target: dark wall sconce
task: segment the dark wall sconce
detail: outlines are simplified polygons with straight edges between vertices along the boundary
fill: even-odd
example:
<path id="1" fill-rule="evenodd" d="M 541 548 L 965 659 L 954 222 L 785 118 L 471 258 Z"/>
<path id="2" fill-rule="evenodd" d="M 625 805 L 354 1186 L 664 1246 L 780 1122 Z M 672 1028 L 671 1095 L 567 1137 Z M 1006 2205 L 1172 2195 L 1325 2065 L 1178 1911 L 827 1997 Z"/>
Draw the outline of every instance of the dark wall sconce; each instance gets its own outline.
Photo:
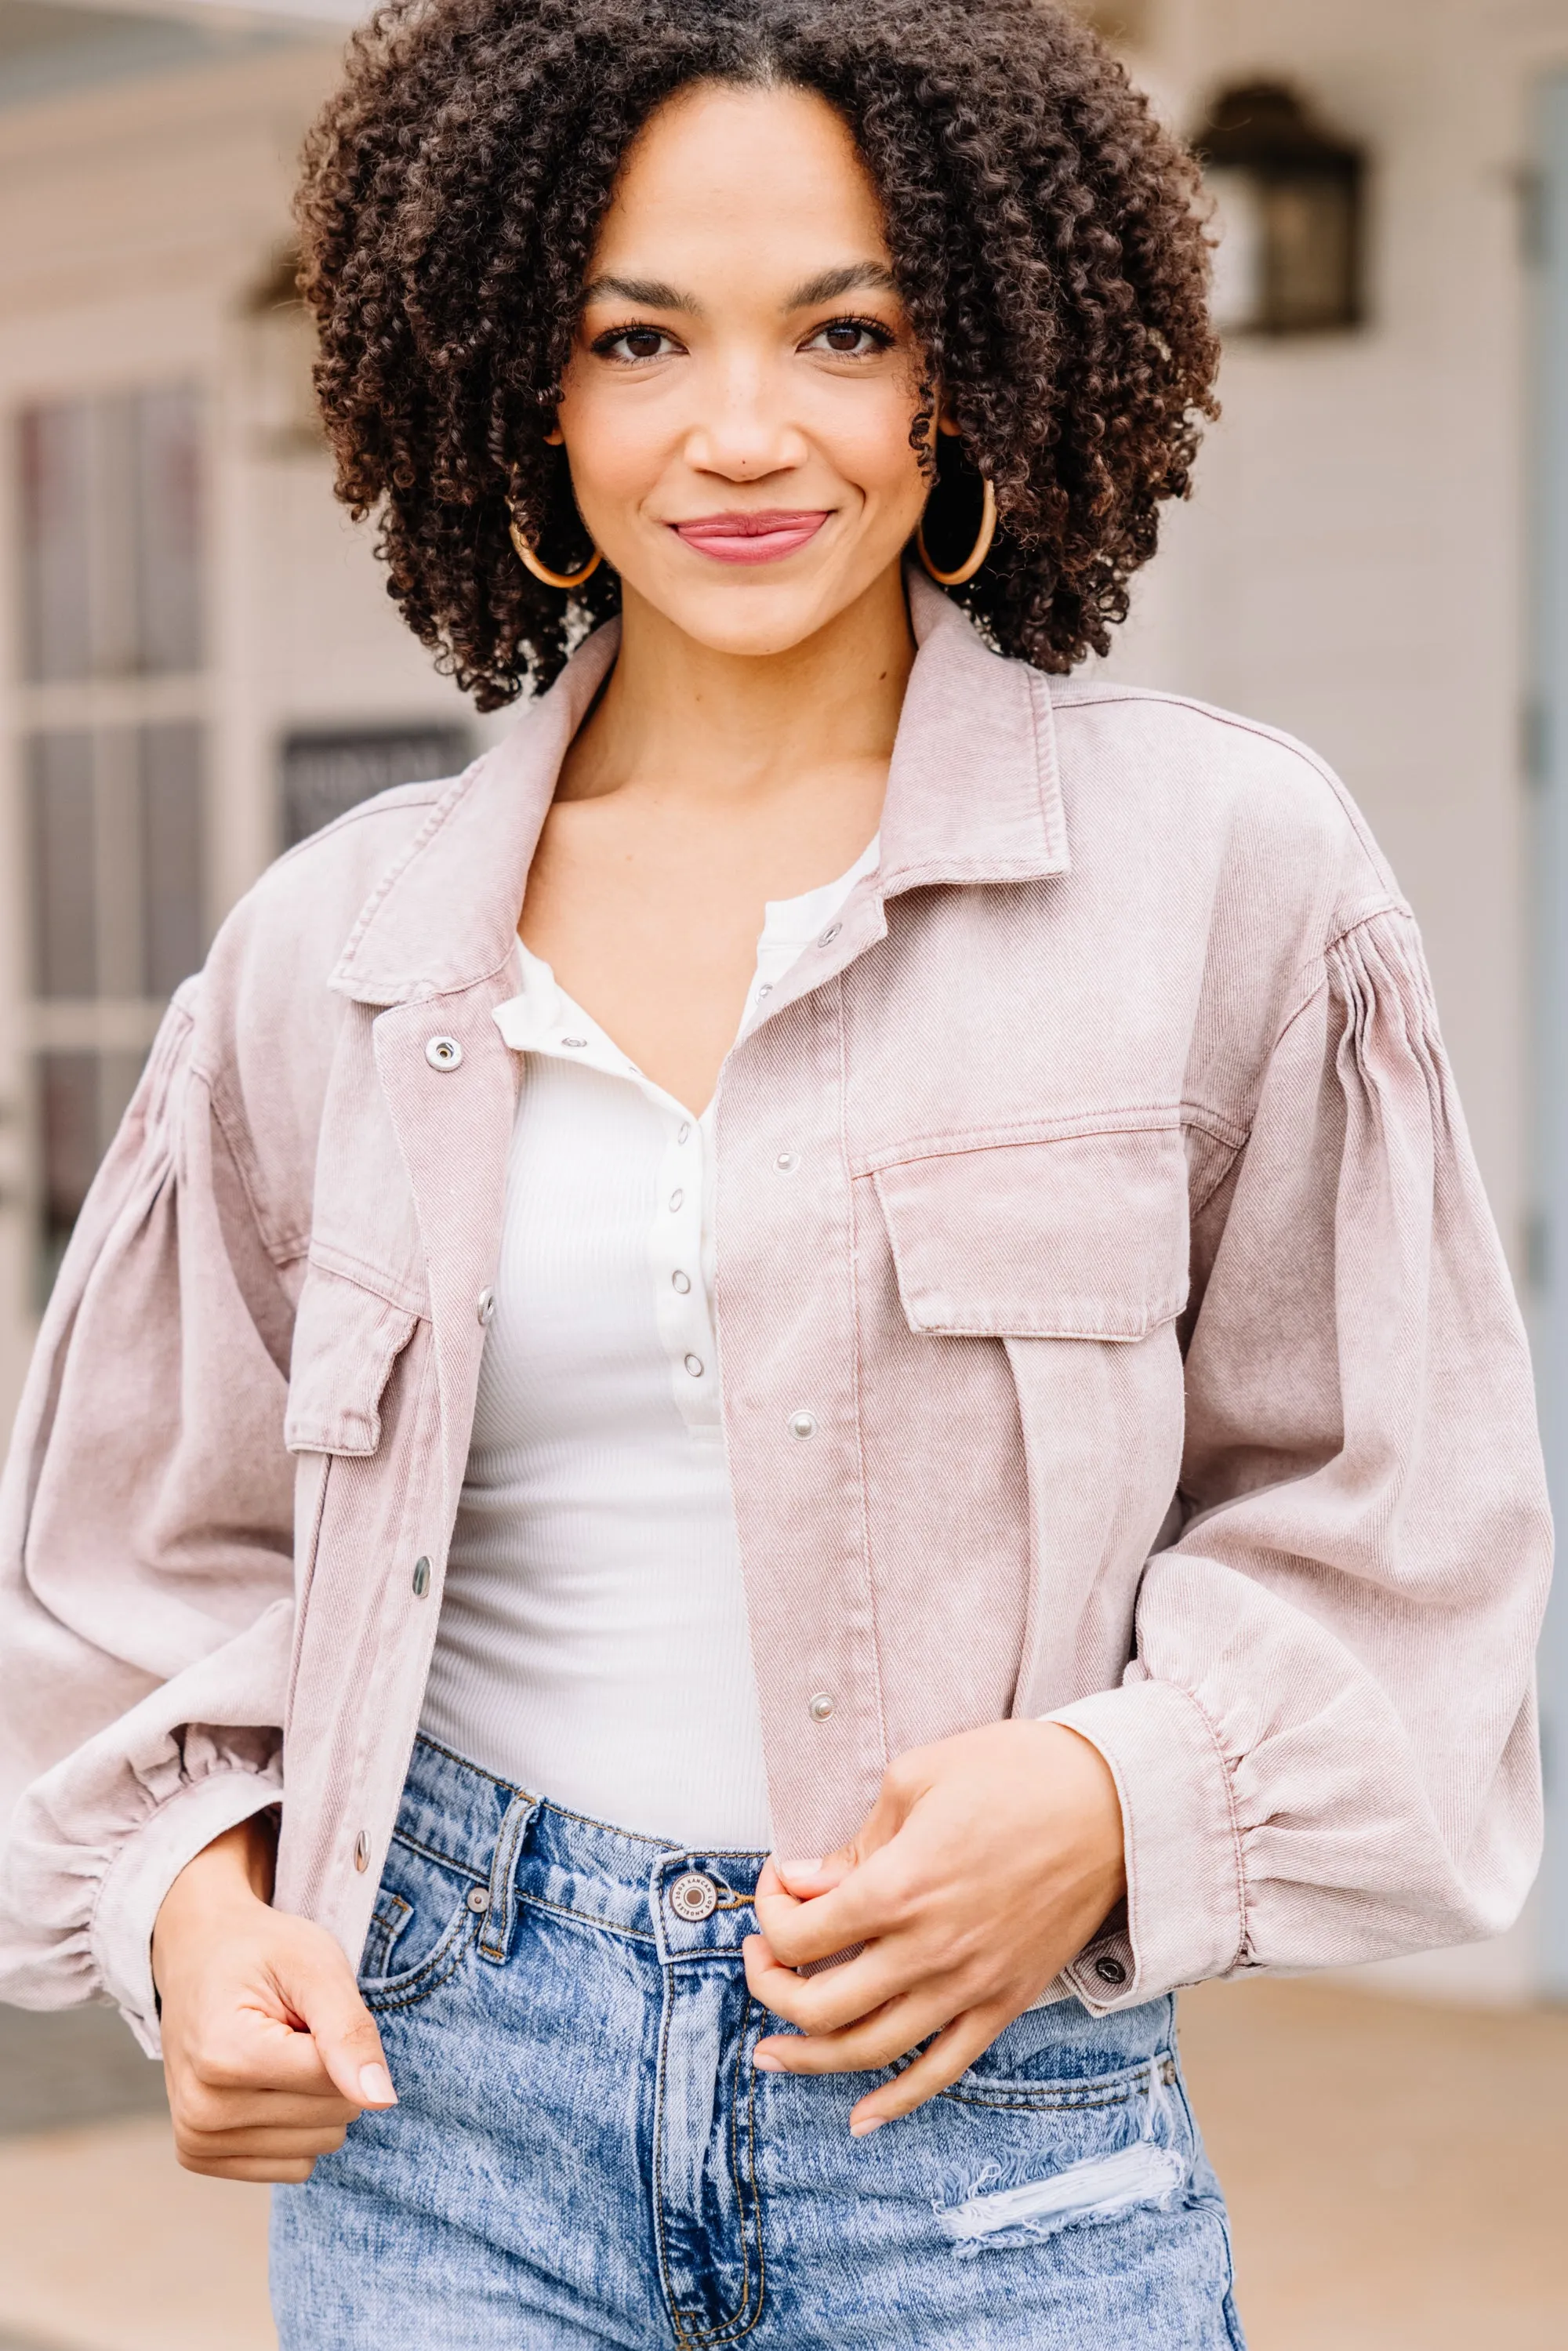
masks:
<path id="1" fill-rule="evenodd" d="M 1279 337 L 1348 330 L 1364 323 L 1366 161 L 1364 151 L 1332 135 L 1318 124 L 1294 92 L 1281 85 L 1259 83 L 1229 89 L 1218 99 L 1195 140 L 1215 202 L 1221 239 L 1215 259 L 1214 312 L 1221 331 Z"/>

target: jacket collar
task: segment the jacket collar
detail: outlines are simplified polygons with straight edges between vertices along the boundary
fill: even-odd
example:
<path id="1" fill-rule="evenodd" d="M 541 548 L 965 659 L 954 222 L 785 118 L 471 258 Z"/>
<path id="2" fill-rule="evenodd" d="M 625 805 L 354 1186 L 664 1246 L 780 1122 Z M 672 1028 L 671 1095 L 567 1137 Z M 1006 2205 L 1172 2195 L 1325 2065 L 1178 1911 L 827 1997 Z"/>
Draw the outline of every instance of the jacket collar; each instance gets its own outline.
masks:
<path id="1" fill-rule="evenodd" d="M 895 740 L 881 829 L 880 898 L 927 884 L 1014 883 L 1065 872 L 1069 859 L 1049 686 L 1040 674 L 988 651 L 959 608 L 913 569 L 906 581 L 917 649 Z M 451 784 L 363 906 L 329 984 L 355 1001 L 383 1006 L 434 998 L 510 973 L 526 879 L 567 749 L 616 656 L 621 624 L 612 620 L 585 641 L 549 691 L 530 705 L 510 735 Z"/>

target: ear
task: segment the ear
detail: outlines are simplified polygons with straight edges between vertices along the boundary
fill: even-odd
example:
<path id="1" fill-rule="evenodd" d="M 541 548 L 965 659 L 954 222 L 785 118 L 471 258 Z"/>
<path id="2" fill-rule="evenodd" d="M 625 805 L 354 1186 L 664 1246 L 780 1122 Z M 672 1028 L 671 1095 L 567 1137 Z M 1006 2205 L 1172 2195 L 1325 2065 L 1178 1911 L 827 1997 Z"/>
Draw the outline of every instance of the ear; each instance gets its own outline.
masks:
<path id="1" fill-rule="evenodd" d="M 558 446 L 563 445 L 565 436 L 558 423 L 553 424 L 543 435 L 546 445 Z"/>
<path id="2" fill-rule="evenodd" d="M 937 431 L 949 437 L 959 437 L 960 426 L 945 405 L 939 409 L 936 419 Z"/>

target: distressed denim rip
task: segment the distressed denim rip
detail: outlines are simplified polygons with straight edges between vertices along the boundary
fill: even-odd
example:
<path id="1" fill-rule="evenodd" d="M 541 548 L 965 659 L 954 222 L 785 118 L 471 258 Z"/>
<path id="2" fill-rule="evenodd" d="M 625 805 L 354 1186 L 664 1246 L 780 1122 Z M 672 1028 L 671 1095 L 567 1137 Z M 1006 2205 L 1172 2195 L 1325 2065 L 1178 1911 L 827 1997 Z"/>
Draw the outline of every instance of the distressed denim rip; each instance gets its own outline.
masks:
<path id="1" fill-rule="evenodd" d="M 862 2142 L 849 2137 L 849 2110 L 875 2077 L 758 2074 L 751 2056 L 773 2021 L 748 1997 L 740 1957 L 760 1855 L 686 1851 L 588 1822 L 504 1785 L 422 1738 L 416 1748 L 375 1908 L 360 1982 L 382 2033 L 402 2103 L 360 2121 L 305 2186 L 275 2190 L 272 2289 L 283 2351 L 588 2351 L 588 2346 L 708 2351 L 743 2341 L 767 2351 L 1239 2351 L 1224 2207 L 1194 2126 L 1176 2058 L 1171 1996 L 1096 2018 L 1074 1997 L 1026 2011 L 947 2093 Z M 696 1870 L 717 1896 L 707 1917 L 682 1917 L 670 1894 Z"/>

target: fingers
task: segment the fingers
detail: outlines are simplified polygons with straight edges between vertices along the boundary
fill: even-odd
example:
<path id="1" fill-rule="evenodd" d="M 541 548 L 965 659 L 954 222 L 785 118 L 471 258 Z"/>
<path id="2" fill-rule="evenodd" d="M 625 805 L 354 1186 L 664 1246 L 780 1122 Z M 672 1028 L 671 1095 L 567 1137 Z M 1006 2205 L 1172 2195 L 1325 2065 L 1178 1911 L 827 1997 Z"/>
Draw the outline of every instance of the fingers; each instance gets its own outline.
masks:
<path id="1" fill-rule="evenodd" d="M 207 2135 L 222 2131 L 268 2128 L 308 2130 L 344 2128 L 362 2111 L 358 2104 L 343 2100 L 334 2090 L 320 2097 L 252 2086 L 243 2089 L 220 2089 L 193 2077 L 182 2082 L 176 2100 L 172 2096 L 180 2126 L 193 2134 Z"/>
<path id="2" fill-rule="evenodd" d="M 857 2138 L 868 2136 L 887 2121 L 908 2115 L 957 2080 L 984 2052 L 1009 2020 L 1005 2011 L 977 2010 L 958 2018 L 906 2067 L 856 2105 L 851 2115 L 850 2130 Z"/>
<path id="3" fill-rule="evenodd" d="M 766 1937 L 745 1938 L 742 1948 L 748 1988 L 757 2001 L 804 2033 L 821 2034 L 834 2032 L 877 2010 L 909 1989 L 909 1978 L 895 1956 L 875 1946 L 841 1966 L 807 1979 L 779 1963 Z"/>
<path id="4" fill-rule="evenodd" d="M 183 2158 L 187 2153 L 205 2161 L 256 2159 L 311 2160 L 341 2147 L 346 2136 L 346 2125 L 316 2127 L 255 2127 L 205 2131 L 185 2129 L 177 2133 L 177 2145 Z"/>
<path id="5" fill-rule="evenodd" d="M 850 1848 L 844 1848 L 826 1858 L 789 1859 L 769 1856 L 758 1883 L 758 1891 L 771 1894 L 780 1888 L 797 1900 L 808 1900 L 830 1892 L 841 1883 L 857 1865 L 856 1855 Z M 778 1886 L 768 1882 L 770 1872 Z"/>
<path id="6" fill-rule="evenodd" d="M 893 2000 L 843 2029 L 817 2034 L 771 2036 L 758 2043 L 754 2060 L 760 2070 L 806 2074 L 873 2071 L 899 2063 L 928 2037 L 950 2025 L 955 2007 L 939 1984 L 924 1983 L 915 1990 Z"/>
<path id="7" fill-rule="evenodd" d="M 872 1940 L 906 1924 L 912 1912 L 902 1859 L 887 1848 L 849 1870 L 837 1884 L 810 1899 L 799 1899 L 788 1890 L 775 1865 L 766 1865 L 753 1900 L 758 1925 L 780 1966 L 797 1968 L 831 1957 L 856 1944 Z"/>
<path id="8" fill-rule="evenodd" d="M 387 2108 L 397 2103 L 375 2022 L 361 1997 L 347 1959 L 337 1945 L 324 1938 L 308 1948 L 290 1954 L 288 1963 L 276 1971 L 279 1991 L 306 2028 L 320 2066 L 340 2095 L 357 2107 Z"/>
<path id="9" fill-rule="evenodd" d="M 312 2156 L 297 2158 L 220 2158 L 206 2159 L 177 2148 L 178 2160 L 183 2168 L 202 2176 L 260 2184 L 303 2184 L 310 2176 L 316 2160 Z"/>

